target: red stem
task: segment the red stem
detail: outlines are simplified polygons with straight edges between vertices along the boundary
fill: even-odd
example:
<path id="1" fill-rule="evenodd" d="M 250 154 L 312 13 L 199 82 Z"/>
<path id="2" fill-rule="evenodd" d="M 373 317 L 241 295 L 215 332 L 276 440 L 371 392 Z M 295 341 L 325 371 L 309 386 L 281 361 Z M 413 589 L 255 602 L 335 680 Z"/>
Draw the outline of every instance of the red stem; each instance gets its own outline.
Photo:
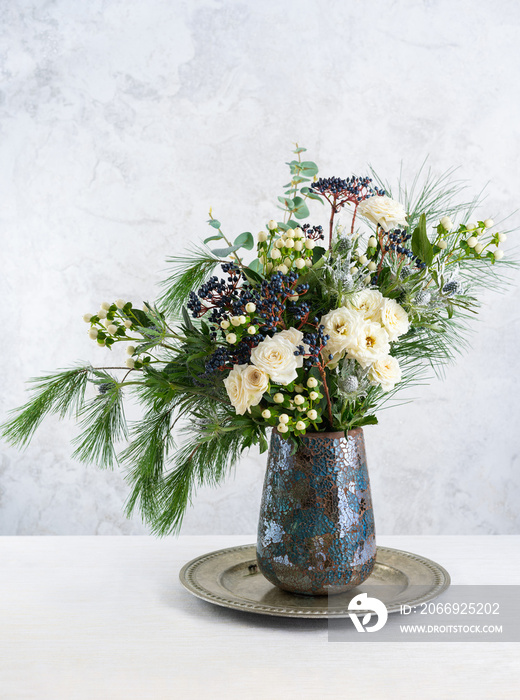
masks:
<path id="1" fill-rule="evenodd" d="M 331 427 L 333 427 L 333 420 L 331 403 L 330 396 L 326 380 L 326 376 L 324 367 L 320 362 L 317 366 L 321 377 L 323 382 L 326 399 Z"/>

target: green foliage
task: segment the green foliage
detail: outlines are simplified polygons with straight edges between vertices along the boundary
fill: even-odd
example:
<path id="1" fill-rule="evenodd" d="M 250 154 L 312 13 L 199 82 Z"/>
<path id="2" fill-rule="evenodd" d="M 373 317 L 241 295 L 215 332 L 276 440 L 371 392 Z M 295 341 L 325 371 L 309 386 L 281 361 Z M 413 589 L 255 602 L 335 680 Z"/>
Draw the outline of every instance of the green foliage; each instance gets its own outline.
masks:
<path id="1" fill-rule="evenodd" d="M 127 504 L 127 511 L 128 517 L 133 511 L 137 504 L 145 520 L 153 519 L 156 507 L 156 492 L 161 483 L 166 466 L 169 454 L 175 445 L 172 432 L 173 422 L 172 418 L 173 412 L 171 407 L 167 407 L 160 411 L 153 409 L 149 410 L 142 419 L 131 428 L 131 442 L 121 455 L 121 462 L 127 466 L 128 470 L 127 479 L 133 488 Z"/>
<path id="2" fill-rule="evenodd" d="M 171 265 L 170 275 L 161 284 L 163 291 L 158 301 L 159 307 L 172 316 L 177 316 L 186 300 L 191 290 L 200 286 L 210 275 L 219 261 L 215 256 L 206 249 L 196 247 L 186 255 L 166 259 Z"/>
<path id="3" fill-rule="evenodd" d="M 316 244 L 311 254 L 288 243 L 293 233 L 310 214 L 309 201 L 325 199 L 309 187 L 319 171 L 314 161 L 300 159 L 305 149 L 297 145 L 289 165 L 291 180 L 278 200 L 285 218 L 259 239 L 257 258 L 248 265 L 240 259 L 238 250 L 252 251 L 255 242 L 251 232 L 240 233 L 231 243 L 210 211 L 211 235 L 203 243 L 218 242 L 215 251 L 201 246 L 170 260 L 169 276 L 163 283 L 158 307 L 148 303 L 142 311 L 119 301 L 90 318 L 92 339 L 108 348 L 121 341 L 133 342 L 128 367 L 112 368 L 79 367 L 32 380 L 33 396 L 1 430 L 11 444 L 26 445 L 47 413 L 79 418 L 81 433 L 75 441 L 75 457 L 107 468 L 118 462 L 124 467 L 132 490 L 126 506 L 128 515 L 137 508 L 156 534 L 176 533 L 197 486 L 219 484 L 238 461 L 242 452 L 253 444 L 267 450 L 266 428 L 276 426 L 283 412 L 292 451 L 306 430 L 346 430 L 377 423 L 376 412 L 393 403 L 398 391 L 423 383 L 432 370 L 441 376 L 446 364 L 468 347 L 469 322 L 478 307 L 477 292 L 506 284 L 511 262 L 497 264 L 489 247 L 476 248 L 466 242 L 470 228 L 464 224 L 449 232 L 440 223 L 429 238 L 427 229 L 442 216 L 469 216 L 477 200 L 456 204 L 466 184 L 453 178 L 453 169 L 437 177 L 423 165 L 409 188 L 400 176 L 395 195 L 408 211 L 413 254 L 426 264 L 426 270 L 414 265 L 400 248 L 384 248 L 382 228 L 378 229 L 364 260 L 358 237 L 339 237 L 328 250 Z M 192 318 L 186 307 L 187 297 L 212 275 L 216 266 L 231 259 L 242 269 L 246 284 L 259 289 L 264 282 L 268 313 L 238 305 L 235 288 L 225 314 L 243 313 L 246 320 L 226 319 L 238 342 L 261 333 L 270 312 L 275 320 L 270 329 L 293 328 L 315 333 L 321 316 L 347 303 L 352 293 L 372 286 L 407 310 L 411 329 L 391 344 L 391 355 L 398 360 L 403 377 L 390 392 L 372 384 L 369 370 L 353 359 L 343 359 L 337 369 L 316 358 L 311 368 L 298 368 L 296 380 L 283 387 L 270 380 L 261 402 L 243 415 L 237 415 L 229 400 L 223 381 L 236 358 L 214 363 L 216 350 L 225 346 L 225 336 L 215 321 Z M 298 272 L 296 295 L 287 287 L 282 298 L 268 283 L 272 272 L 268 259 L 280 237 L 284 265 Z M 143 418 L 127 427 L 123 403 L 123 393 L 131 392 L 142 408 Z M 95 397 L 85 402 L 85 390 L 89 382 L 99 390 Z M 122 380 L 108 373 L 106 369 L 124 369 Z M 306 381 L 312 376 L 317 382 L 312 396 Z M 217 295 L 210 304 L 222 310 L 222 298 Z M 392 196 L 391 188 L 372 173 L 377 182 Z M 300 256 L 313 265 L 297 268 Z M 297 313 L 293 305 L 301 301 L 308 305 Z M 118 442 L 130 439 L 118 457 Z M 181 435 L 178 448 L 173 437 L 174 429 Z M 486 245 L 499 245 L 498 233 Z M 480 233 L 484 241 L 484 223 L 479 221 Z M 281 393 L 284 400 L 274 402 L 275 393 Z M 329 224 L 332 239 L 333 215 Z"/>
<path id="4" fill-rule="evenodd" d="M 82 461 L 92 463 L 97 463 L 101 466 L 112 467 L 117 460 L 114 444 L 127 437 L 127 429 L 123 405 L 123 392 L 116 379 L 106 374 L 105 392 L 98 395 L 83 406 L 79 414 L 81 433 L 73 442 L 78 447 L 72 455 Z"/>
<path id="5" fill-rule="evenodd" d="M 243 436 L 244 424 L 227 409 L 215 406 L 208 402 L 204 405 L 203 410 L 192 412 L 196 422 L 186 427 L 185 442 L 175 453 L 172 469 L 153 482 L 151 497 L 146 500 L 146 482 L 133 476 L 134 490 L 131 500 L 134 504 L 138 496 L 142 499 L 144 494 L 146 506 L 152 509 L 150 513 L 146 510 L 142 513 L 148 515 L 154 532 L 159 535 L 165 535 L 179 530 L 186 509 L 191 500 L 195 488 L 203 484 L 216 485 L 220 483 L 238 460 L 245 447 Z"/>
<path id="6" fill-rule="evenodd" d="M 433 247 L 428 238 L 426 224 L 426 217 L 424 213 L 419 217 L 419 222 L 413 233 L 412 240 L 412 252 L 424 262 L 429 266 L 433 260 Z"/>
<path id="7" fill-rule="evenodd" d="M 29 402 L 11 412 L 15 417 L 1 426 L 2 436 L 13 445 L 24 446 L 29 443 L 35 431 L 47 414 L 56 414 L 62 419 L 68 415 L 77 417 L 83 403 L 84 395 L 89 375 L 92 371 L 91 366 L 80 366 L 67 370 L 59 370 L 49 375 L 29 380 L 32 385 L 30 390 L 33 395 Z"/>
<path id="8" fill-rule="evenodd" d="M 296 222 L 291 222 L 292 216 L 299 221 L 301 221 L 309 217 L 310 213 L 306 200 L 311 199 L 322 201 L 321 197 L 312 191 L 305 183 L 310 183 L 318 172 L 318 166 L 312 161 L 301 161 L 301 154 L 305 149 L 302 150 L 296 143 L 296 149 L 293 151 L 298 157 L 287 163 L 289 167 L 291 175 L 291 181 L 285 185 L 284 196 L 279 196 L 278 200 L 283 206 L 279 207 L 286 212 L 286 217 L 285 221 L 280 223 L 280 228 L 285 231 L 289 226 L 294 228 L 299 224 Z"/>
<path id="9" fill-rule="evenodd" d="M 426 158 L 413 177 L 410 185 L 405 179 L 402 163 L 396 187 L 392 187 L 388 181 L 383 180 L 374 169 L 370 167 L 371 174 L 376 184 L 386 190 L 387 195 L 395 199 L 403 204 L 408 214 L 408 223 L 411 231 L 417 226 L 420 216 L 424 213 L 428 221 L 435 221 L 444 216 L 455 217 L 461 213 L 469 217 L 481 200 L 481 193 L 474 199 L 458 201 L 468 188 L 467 182 L 463 180 L 454 178 L 457 168 L 450 168 L 439 175 L 435 174 L 427 164 Z"/>

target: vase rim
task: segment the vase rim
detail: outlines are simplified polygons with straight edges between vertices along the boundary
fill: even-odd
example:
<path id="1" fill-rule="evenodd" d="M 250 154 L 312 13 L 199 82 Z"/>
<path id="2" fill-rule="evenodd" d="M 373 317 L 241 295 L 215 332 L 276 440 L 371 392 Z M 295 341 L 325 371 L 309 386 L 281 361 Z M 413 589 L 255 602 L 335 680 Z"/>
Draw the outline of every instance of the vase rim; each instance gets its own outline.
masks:
<path id="1" fill-rule="evenodd" d="M 305 435 L 299 437 L 303 439 L 309 437 L 315 439 L 324 438 L 333 439 L 337 439 L 345 437 L 345 431 L 325 431 L 321 432 L 306 432 Z M 357 427 L 347 431 L 348 435 L 358 434 L 363 432 L 363 427 Z M 276 427 L 274 426 L 273 431 L 280 435 Z"/>

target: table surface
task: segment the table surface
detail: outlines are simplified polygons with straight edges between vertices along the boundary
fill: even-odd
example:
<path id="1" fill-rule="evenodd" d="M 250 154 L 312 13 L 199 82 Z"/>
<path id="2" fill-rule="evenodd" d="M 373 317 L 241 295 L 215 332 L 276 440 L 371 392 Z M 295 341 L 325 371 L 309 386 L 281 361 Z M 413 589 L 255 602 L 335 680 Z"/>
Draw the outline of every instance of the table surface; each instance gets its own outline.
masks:
<path id="1" fill-rule="evenodd" d="M 0 700 L 36 699 L 41 700 L 82 700 L 235 698 L 276 700 L 345 698 L 417 700 L 480 699 L 520 698 L 520 645 L 509 643 L 384 643 L 364 644 L 328 642 L 327 621 L 274 618 L 225 609 L 193 597 L 178 582 L 178 571 L 187 560 L 216 549 L 254 542 L 254 536 L 182 536 L 178 538 L 126 537 L 0 537 Z M 520 536 L 470 537 L 392 537 L 378 537 L 378 544 L 416 552 L 441 563 L 450 572 L 453 584 L 520 584 Z"/>

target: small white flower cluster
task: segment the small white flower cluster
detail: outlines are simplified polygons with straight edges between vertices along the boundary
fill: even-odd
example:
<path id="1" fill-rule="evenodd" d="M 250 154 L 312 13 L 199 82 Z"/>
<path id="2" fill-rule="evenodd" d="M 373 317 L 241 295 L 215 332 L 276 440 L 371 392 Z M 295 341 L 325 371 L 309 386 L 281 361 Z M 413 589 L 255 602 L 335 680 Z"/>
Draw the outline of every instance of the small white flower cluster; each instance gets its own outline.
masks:
<path id="1" fill-rule="evenodd" d="M 363 369 L 368 371 L 368 378 L 373 385 L 379 385 L 385 391 L 390 391 L 401 378 L 401 372 L 398 361 L 390 355 L 390 344 L 409 330 L 408 314 L 395 300 L 385 297 L 377 290 L 366 289 L 355 293 L 351 296 L 345 306 L 331 311 L 321 318 L 321 322 L 329 339 L 323 353 L 330 369 L 335 368 L 343 357 L 356 360 Z"/>
<path id="2" fill-rule="evenodd" d="M 279 332 L 259 343 L 251 352 L 251 364 L 235 365 L 224 381 L 228 396 L 237 414 L 242 415 L 246 412 L 251 412 L 251 408 L 258 405 L 270 387 L 270 382 L 287 387 L 297 379 L 297 370 L 303 366 L 303 356 L 294 354 L 298 347 L 303 344 L 303 333 L 295 328 L 291 328 Z M 304 433 L 310 423 L 318 420 L 318 414 L 311 403 L 323 397 L 319 392 L 311 391 L 308 398 L 302 397 L 303 387 L 295 386 L 296 396 L 292 399 L 278 391 L 272 397 L 273 403 L 287 405 L 288 409 L 307 412 L 295 422 L 289 417 L 278 417 L 280 433 L 287 432 L 294 422 L 295 431 Z M 266 419 L 275 419 L 278 415 L 275 410 L 264 409 L 262 416 Z M 307 388 L 314 389 L 317 385 L 317 380 L 310 376 L 307 382 Z M 280 416 L 287 416 L 283 412 Z"/>
<path id="3" fill-rule="evenodd" d="M 257 234 L 258 246 L 258 256 L 264 266 L 265 272 L 278 271 L 285 275 L 292 269 L 301 270 L 312 265 L 312 252 L 316 244 L 314 240 L 306 237 L 304 231 L 299 227 L 280 232 L 276 221 L 272 220 L 268 224 L 269 233 L 261 231 Z"/>

